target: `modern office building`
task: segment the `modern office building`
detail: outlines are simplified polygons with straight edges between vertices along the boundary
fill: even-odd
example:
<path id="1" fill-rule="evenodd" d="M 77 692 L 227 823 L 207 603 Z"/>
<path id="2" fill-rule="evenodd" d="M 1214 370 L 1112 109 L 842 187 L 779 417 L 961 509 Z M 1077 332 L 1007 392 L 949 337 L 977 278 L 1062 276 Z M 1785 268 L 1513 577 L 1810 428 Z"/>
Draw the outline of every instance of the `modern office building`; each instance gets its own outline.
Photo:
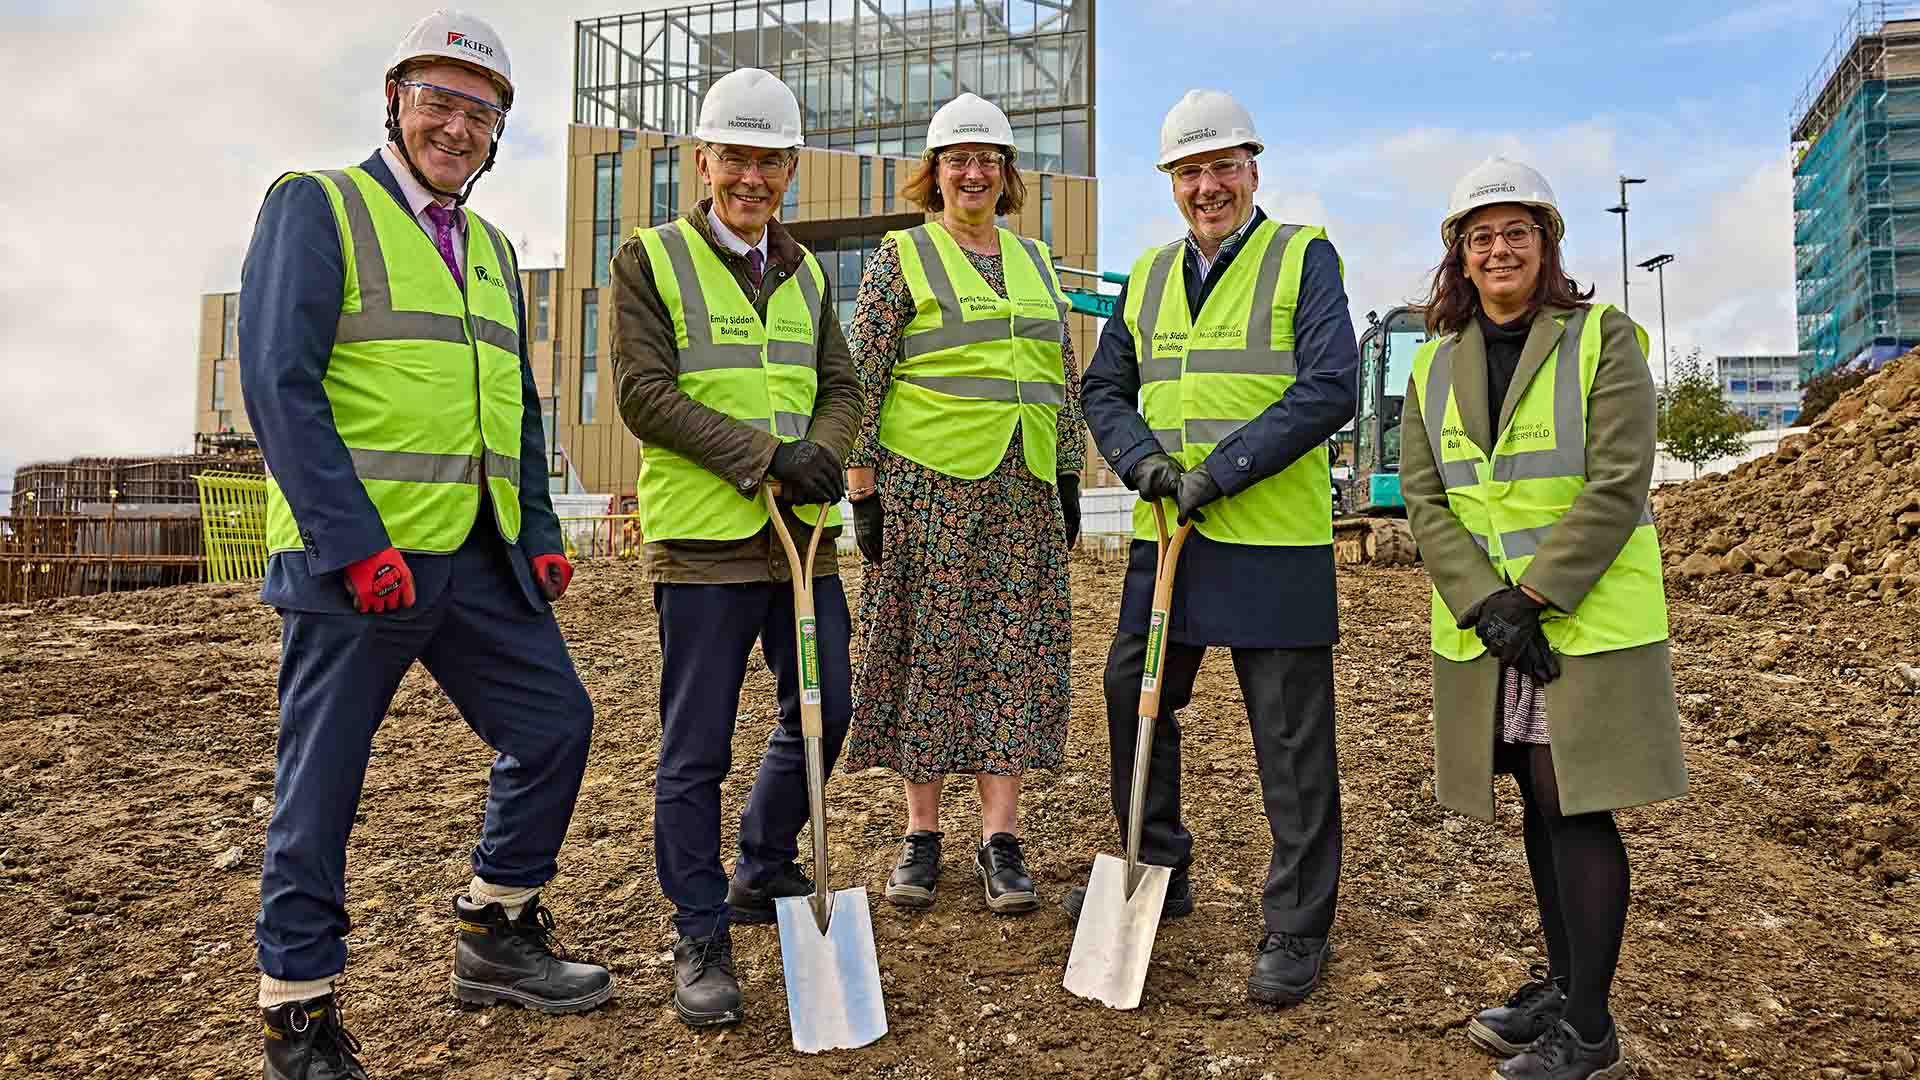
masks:
<path id="1" fill-rule="evenodd" d="M 252 428 L 246 412 L 238 365 L 239 292 L 203 293 L 201 303 L 194 422 L 198 442 L 217 443 L 219 434 L 251 434 Z M 550 268 L 522 269 L 520 275 L 527 306 L 529 358 L 542 397 L 550 452 L 554 447 L 554 388 L 558 373 L 555 300 L 564 293 L 567 278 L 561 269 Z M 566 473 L 563 455 L 555 453 L 550 469 L 556 490 L 575 490 Z"/>
<path id="2" fill-rule="evenodd" d="M 968 90 L 1000 104 L 1013 123 L 1028 197 L 1024 208 L 1005 223 L 1014 232 L 1046 240 L 1063 266 L 1098 268 L 1094 143 L 1093 0 L 750 0 L 683 3 L 645 3 L 634 13 L 579 21 L 575 28 L 574 119 L 568 142 L 566 266 L 572 267 L 556 319 L 558 442 L 587 490 L 631 497 L 636 487 L 640 448 L 619 417 L 606 310 L 608 260 L 632 231 L 669 221 L 703 197 L 690 137 L 705 88 L 736 67 L 762 67 L 783 78 L 801 101 L 806 145 L 778 217 L 823 262 L 844 322 L 850 319 L 865 260 L 887 231 L 919 225 L 925 216 L 899 194 L 924 149 L 924 132 L 935 108 Z M 1073 315 L 1072 335 L 1081 364 L 1089 360 L 1098 325 L 1090 316 Z M 1088 486 L 1114 482 L 1097 455 L 1090 454 Z"/>
<path id="3" fill-rule="evenodd" d="M 1799 348 L 1803 376 L 1856 360 L 1874 367 L 1920 343 L 1920 9 L 1901 3 L 1891 18 L 1886 0 L 1860 0 L 1793 113 L 1795 244 Z"/>
<path id="4" fill-rule="evenodd" d="M 1716 358 L 1717 375 L 1723 400 L 1762 428 L 1791 427 L 1797 422 L 1801 406 L 1800 358 L 1797 354 L 1720 356 Z"/>

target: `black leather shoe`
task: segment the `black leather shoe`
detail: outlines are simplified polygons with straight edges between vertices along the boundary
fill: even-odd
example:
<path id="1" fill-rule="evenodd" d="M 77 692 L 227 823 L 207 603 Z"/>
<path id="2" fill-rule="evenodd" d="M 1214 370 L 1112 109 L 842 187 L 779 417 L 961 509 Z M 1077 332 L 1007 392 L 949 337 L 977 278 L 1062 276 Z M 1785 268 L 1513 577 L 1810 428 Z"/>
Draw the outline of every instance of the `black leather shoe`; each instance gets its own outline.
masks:
<path id="1" fill-rule="evenodd" d="M 503 906 L 496 903 L 476 908 L 464 896 L 455 900 L 459 925 L 452 981 L 453 996 L 464 1005 L 482 1007 L 497 1004 L 513 1004 L 553 1014 L 584 1012 L 604 1003 L 614 994 L 614 978 L 604 966 L 570 961 L 563 946 L 554 937 L 554 918 L 536 897 L 526 904 L 517 920 L 508 917 Z"/>
<path id="2" fill-rule="evenodd" d="M 367 1073 L 358 1059 L 359 1043 L 342 1025 L 334 995 L 326 995 L 263 1010 L 265 1080 L 366 1080 Z"/>
<path id="3" fill-rule="evenodd" d="M 742 1017 L 742 996 L 734 969 L 731 939 L 725 925 L 703 938 L 680 937 L 673 947 L 675 988 L 672 998 L 675 1011 L 683 1023 L 692 1028 L 737 1023 Z"/>
<path id="4" fill-rule="evenodd" d="M 770 876 L 757 885 L 751 886 L 737 874 L 730 880 L 728 889 L 729 921 L 736 924 L 770 924 L 778 921 L 775 900 L 782 897 L 805 896 L 814 893 L 814 884 L 800 869 L 798 864 L 790 861 L 775 869 Z"/>
<path id="5" fill-rule="evenodd" d="M 1194 907 L 1189 874 L 1185 871 L 1176 871 L 1171 876 L 1161 909 L 1160 922 L 1192 914 Z M 1077 922 L 1085 900 L 1086 886 L 1076 886 L 1068 891 L 1063 898 L 1062 906 L 1071 919 Z"/>
<path id="6" fill-rule="evenodd" d="M 976 872 L 984 887 L 987 904 L 992 911 L 1003 914 L 1023 913 L 1035 909 L 1039 902 L 1032 879 L 1025 867 L 1020 841 L 1012 833 L 994 833 L 986 843 L 976 849 Z"/>
<path id="7" fill-rule="evenodd" d="M 1480 1049 L 1503 1059 L 1519 1055 L 1561 1020 L 1566 1000 L 1563 985 L 1550 975 L 1547 965 L 1534 965 L 1529 969 L 1530 981 L 1512 994 L 1503 1006 L 1481 1010 L 1469 1021 L 1468 1038 Z"/>
<path id="8" fill-rule="evenodd" d="M 1542 1037 L 1520 1054 L 1498 1065 L 1492 1073 L 1495 1080 L 1623 1080 L 1630 1074 L 1630 1066 L 1622 1060 L 1616 1029 L 1611 1023 L 1606 1036 L 1597 1044 L 1585 1044 L 1570 1025 L 1561 1020 L 1554 1023 Z"/>
<path id="9" fill-rule="evenodd" d="M 943 832 L 920 830 L 903 837 L 901 853 L 887 883 L 885 896 L 893 905 L 913 909 L 924 909 L 933 906 L 940 870 Z"/>
<path id="10" fill-rule="evenodd" d="M 1267 1005 L 1288 1006 L 1300 1003 L 1319 986 L 1323 965 L 1331 952 L 1327 938 L 1309 938 L 1281 932 L 1268 932 L 1263 937 L 1248 980 L 1248 993 L 1251 1000 Z"/>

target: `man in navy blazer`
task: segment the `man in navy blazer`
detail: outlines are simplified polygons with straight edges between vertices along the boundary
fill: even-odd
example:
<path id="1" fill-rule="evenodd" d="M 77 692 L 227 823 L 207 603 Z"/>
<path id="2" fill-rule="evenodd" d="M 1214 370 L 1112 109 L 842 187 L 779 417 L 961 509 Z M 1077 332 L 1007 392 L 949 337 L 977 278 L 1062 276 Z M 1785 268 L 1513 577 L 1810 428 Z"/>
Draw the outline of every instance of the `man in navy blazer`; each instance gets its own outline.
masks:
<path id="1" fill-rule="evenodd" d="M 354 1080 L 367 1076 L 334 1003 L 333 988 L 346 963 L 345 859 L 374 735 L 405 672 L 420 660 L 494 754 L 483 834 L 471 857 L 472 879 L 454 903 L 454 996 L 467 1005 L 511 1003 L 555 1013 L 589 1010 L 613 995 L 613 976 L 602 966 L 571 962 L 552 943 L 553 918 L 538 894 L 552 877 L 584 773 L 593 713 L 551 609 L 572 576 L 549 495 L 540 404 L 527 355 L 516 259 L 503 234 L 461 206 L 491 162 L 513 95 L 506 52 L 493 28 L 471 15 L 439 10 L 409 30 L 386 73 L 388 142 L 355 169 L 289 175 L 271 189 L 260 212 L 243 271 L 239 336 L 245 403 L 291 525 L 270 561 L 262 597 L 283 615 L 275 805 L 267 833 L 256 934 L 268 1080 Z M 369 437 L 403 446 L 418 431 L 482 449 L 464 470 L 462 456 L 367 447 Z M 519 354 L 518 445 L 485 415 L 512 415 L 511 355 Z M 438 876 L 442 871 L 425 848 L 418 863 L 392 872 Z M 470 363 L 475 377 L 409 381 L 403 368 L 458 376 Z M 350 384 L 394 391 L 347 396 Z M 436 543 L 420 543 L 424 518 Z"/>

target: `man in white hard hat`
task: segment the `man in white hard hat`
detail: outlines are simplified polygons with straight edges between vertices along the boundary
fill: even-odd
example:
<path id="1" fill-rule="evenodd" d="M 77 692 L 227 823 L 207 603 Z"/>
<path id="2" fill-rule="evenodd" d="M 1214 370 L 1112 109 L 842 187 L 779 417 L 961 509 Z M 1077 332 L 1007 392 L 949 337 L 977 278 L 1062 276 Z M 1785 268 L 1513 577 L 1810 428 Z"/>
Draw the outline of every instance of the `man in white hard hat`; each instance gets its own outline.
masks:
<path id="1" fill-rule="evenodd" d="M 542 903 L 584 774 L 593 713 L 551 610 L 572 575 L 549 497 L 540 405 L 526 351 L 517 259 L 503 232 L 460 205 L 493 158 L 514 90 L 505 45 L 481 18 L 442 9 L 408 30 L 385 73 L 387 143 L 357 167 L 285 174 L 264 199 L 244 268 L 239 326 L 246 405 L 269 467 L 267 601 L 283 614 L 276 804 L 267 831 L 256 934 L 268 1080 L 333 1080 L 366 1076 L 332 994 L 346 961 L 345 861 L 373 738 L 401 679 L 417 659 L 428 669 L 475 732 L 496 751 L 482 836 L 471 857 L 472 880 L 452 905 L 455 998 L 472 1005 L 511 1003 L 554 1013 L 588 1010 L 611 997 L 614 980 L 604 967 L 568 961 L 552 947 L 553 914 Z"/>
<path id="2" fill-rule="evenodd" d="M 701 103 L 693 158 L 709 196 L 673 222 L 634 232 L 611 260 L 613 366 L 623 420 L 643 444 L 637 499 L 660 637 L 662 734 L 656 778 L 655 864 L 663 892 L 676 906 L 673 1007 L 689 1027 L 733 1023 L 743 1015 L 728 923 L 773 923 L 776 898 L 813 892 L 797 861 L 797 836 L 809 821 L 791 574 L 761 489 L 776 480 L 787 526 L 802 544 L 817 522 L 828 530 L 813 567 L 825 765 L 832 770 L 850 720 L 850 619 L 834 556 L 844 478 L 841 465 L 859 429 L 863 396 L 835 314 L 832 289 L 818 261 L 773 218 L 795 173 L 802 136 L 798 100 L 778 78 L 760 69 L 739 69 L 714 82 Z M 727 775 L 745 671 L 755 640 L 776 683 L 778 714 L 739 826 L 739 854 L 730 879 L 721 862 L 721 782 Z"/>
<path id="3" fill-rule="evenodd" d="M 1184 550 L 1165 630 L 1167 641 L 1142 833 L 1142 859 L 1174 870 L 1162 917 L 1191 912 L 1192 838 L 1180 819 L 1180 709 L 1187 704 L 1206 647 L 1230 647 L 1250 721 L 1272 852 L 1262 895 L 1264 929 L 1247 984 L 1251 1000 L 1276 1006 L 1297 1003 L 1317 987 L 1327 951 L 1342 855 L 1334 733 L 1332 648 L 1338 636 L 1326 441 L 1355 414 L 1358 358 L 1338 256 L 1320 227 L 1272 222 L 1255 204 L 1262 144 L 1247 110 L 1223 91 L 1194 90 L 1173 107 L 1162 126 L 1160 168 L 1171 176 L 1173 200 L 1190 227 L 1186 236 L 1139 257 L 1084 379 L 1083 405 L 1096 444 L 1120 477 L 1141 494 L 1119 625 L 1104 674 L 1111 748 L 1111 793 L 1122 836 L 1126 835 L 1138 695 L 1146 659 L 1156 557 L 1150 499 L 1176 502 L 1179 520 L 1196 524 Z M 1075 889 L 1065 905 L 1076 917 L 1082 893 Z"/>

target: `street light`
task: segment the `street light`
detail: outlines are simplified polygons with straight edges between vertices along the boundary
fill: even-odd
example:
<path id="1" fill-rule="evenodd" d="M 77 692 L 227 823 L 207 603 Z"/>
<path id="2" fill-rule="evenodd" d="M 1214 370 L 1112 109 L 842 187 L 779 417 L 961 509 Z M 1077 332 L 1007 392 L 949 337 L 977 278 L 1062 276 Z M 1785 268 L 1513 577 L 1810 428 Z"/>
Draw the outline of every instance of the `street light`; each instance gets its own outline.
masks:
<path id="1" fill-rule="evenodd" d="M 1621 224 L 1621 244 L 1623 287 L 1623 311 L 1630 314 L 1630 297 L 1628 275 L 1627 215 L 1629 208 L 1626 189 L 1628 185 L 1646 183 L 1646 178 L 1633 178 L 1621 173 L 1619 177 L 1620 193 L 1620 201 L 1617 206 L 1608 208 L 1607 212 L 1619 215 Z"/>
<path id="2" fill-rule="evenodd" d="M 1659 283 L 1662 356 L 1662 388 L 1668 384 L 1667 359 L 1668 351 L 1664 296 L 1664 266 L 1675 260 L 1673 254 L 1660 254 L 1636 264 L 1643 269 L 1656 273 Z"/>

